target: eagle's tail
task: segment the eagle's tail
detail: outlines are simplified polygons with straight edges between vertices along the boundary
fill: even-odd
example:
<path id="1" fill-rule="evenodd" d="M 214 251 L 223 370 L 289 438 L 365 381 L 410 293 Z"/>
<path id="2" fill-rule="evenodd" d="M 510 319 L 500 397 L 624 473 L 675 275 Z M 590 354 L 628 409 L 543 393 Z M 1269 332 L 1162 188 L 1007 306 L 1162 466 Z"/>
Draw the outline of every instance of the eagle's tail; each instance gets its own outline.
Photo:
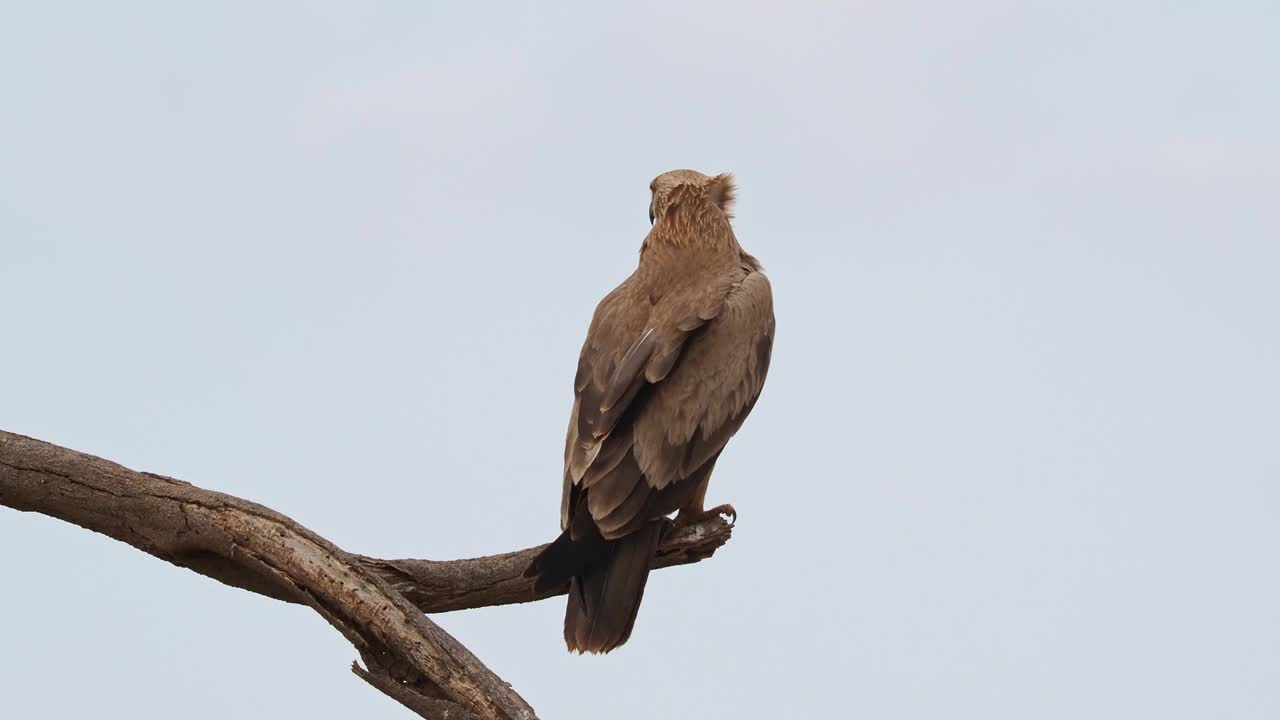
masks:
<path id="1" fill-rule="evenodd" d="M 605 540 L 597 534 L 592 538 L 571 539 L 567 530 L 533 561 L 525 575 L 536 575 L 535 588 L 543 589 L 555 586 L 569 579 L 568 603 L 565 616 L 564 635 L 569 651 L 606 653 L 625 643 L 631 634 L 649 573 L 651 563 L 666 527 L 663 521 L 651 521 L 637 531 L 616 540 Z"/>

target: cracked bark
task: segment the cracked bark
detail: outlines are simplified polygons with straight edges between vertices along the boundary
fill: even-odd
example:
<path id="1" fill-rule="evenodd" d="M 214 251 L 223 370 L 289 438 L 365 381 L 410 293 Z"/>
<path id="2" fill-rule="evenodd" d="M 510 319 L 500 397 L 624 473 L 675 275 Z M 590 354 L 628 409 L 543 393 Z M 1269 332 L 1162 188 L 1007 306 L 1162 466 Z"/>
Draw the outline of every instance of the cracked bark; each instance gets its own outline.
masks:
<path id="1" fill-rule="evenodd" d="M 0 430 L 0 505 L 54 517 L 119 540 L 164 560 L 233 586 L 284 601 L 310 606 L 354 644 L 366 666 L 353 665 L 354 673 L 423 718 L 494 720 L 535 719 L 535 712 L 511 687 L 481 663 L 472 653 L 423 614 L 538 600 L 565 593 L 564 587 L 537 594 L 520 573 L 543 546 L 493 556 L 445 561 L 405 559 L 387 560 L 349 554 L 286 516 L 258 504 L 153 473 L 134 471 L 106 460 Z M 659 549 L 654 568 L 691 563 L 711 556 L 730 537 L 731 525 L 718 517 L 669 534 Z"/>

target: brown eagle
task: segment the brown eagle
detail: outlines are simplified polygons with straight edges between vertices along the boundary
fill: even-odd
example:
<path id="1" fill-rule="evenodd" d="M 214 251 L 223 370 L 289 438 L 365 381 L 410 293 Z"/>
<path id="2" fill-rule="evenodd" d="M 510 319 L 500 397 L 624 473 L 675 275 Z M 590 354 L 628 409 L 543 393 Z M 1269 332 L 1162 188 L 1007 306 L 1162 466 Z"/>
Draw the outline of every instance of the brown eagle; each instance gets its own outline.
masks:
<path id="1" fill-rule="evenodd" d="M 770 285 L 758 261 L 739 245 L 730 223 L 735 187 L 730 174 L 711 177 L 687 169 L 662 173 L 651 184 L 650 231 L 642 243 L 637 270 L 598 304 L 583 345 L 574 384 L 575 396 L 566 441 L 560 536 L 533 561 L 525 573 L 540 591 L 569 582 L 564 638 L 570 651 L 604 653 L 622 645 L 630 636 L 655 552 L 674 511 L 676 527 L 721 513 L 736 514 L 730 505 L 703 510 L 708 481 L 718 456 L 754 406 L 766 378 L 775 326 Z"/>

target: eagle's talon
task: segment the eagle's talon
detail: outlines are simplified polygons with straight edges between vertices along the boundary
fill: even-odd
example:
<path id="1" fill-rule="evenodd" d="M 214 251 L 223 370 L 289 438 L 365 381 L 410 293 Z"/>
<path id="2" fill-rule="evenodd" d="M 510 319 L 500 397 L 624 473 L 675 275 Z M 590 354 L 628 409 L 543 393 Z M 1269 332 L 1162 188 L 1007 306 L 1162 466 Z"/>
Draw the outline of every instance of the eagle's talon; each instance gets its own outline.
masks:
<path id="1" fill-rule="evenodd" d="M 728 521 L 730 526 L 735 525 L 738 516 L 736 510 L 733 505 L 726 503 L 706 511 L 707 517 L 728 516 Z"/>
<path id="2" fill-rule="evenodd" d="M 733 505 L 726 503 L 710 509 L 695 511 L 687 509 L 683 509 L 678 513 L 673 522 L 673 526 L 678 529 L 694 525 L 715 518 L 728 515 L 730 527 L 736 524 L 737 513 Z"/>

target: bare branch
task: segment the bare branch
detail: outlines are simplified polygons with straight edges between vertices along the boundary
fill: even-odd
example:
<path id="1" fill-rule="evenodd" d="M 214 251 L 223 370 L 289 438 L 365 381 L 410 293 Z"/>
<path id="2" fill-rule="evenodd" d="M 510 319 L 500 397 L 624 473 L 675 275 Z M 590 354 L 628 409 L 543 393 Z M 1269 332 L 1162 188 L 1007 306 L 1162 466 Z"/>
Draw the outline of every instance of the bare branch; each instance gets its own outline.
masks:
<path id="1" fill-rule="evenodd" d="M 422 716 L 444 700 L 483 720 L 530 720 L 535 712 L 514 690 L 392 588 L 343 551 L 287 517 L 259 505 L 160 476 L 135 472 L 104 460 L 17 435 L 0 432 L 0 503 L 22 510 L 44 513 L 120 539 L 162 559 L 203 572 L 212 568 L 211 576 L 312 606 L 357 647 L 366 661 L 378 658 L 371 683 Z M 398 686 L 389 693 L 391 680 Z"/>
<path id="2" fill-rule="evenodd" d="M 368 668 L 352 667 L 357 675 L 422 717 L 490 719 L 535 718 L 534 712 L 520 696 L 447 633 L 421 614 L 537 600 L 566 592 L 563 587 L 536 595 L 522 572 L 542 546 L 499 555 L 452 561 L 384 560 L 348 554 L 291 519 L 260 505 L 160 475 L 130 470 L 114 463 L 19 435 L 0 431 L 0 505 L 52 516 L 125 542 L 154 556 L 234 586 L 277 599 L 311 606 L 354 644 Z M 691 563 L 709 557 L 731 537 L 732 525 L 721 518 L 715 518 L 671 533 L 661 544 L 654 568 Z"/>
<path id="3" fill-rule="evenodd" d="M 545 544 L 523 550 L 491 556 L 447 561 L 417 560 L 413 559 L 385 560 L 355 555 L 360 563 L 380 576 L 423 612 L 434 613 L 533 601 L 565 594 L 568 584 L 540 593 L 534 593 L 532 580 L 521 576 L 524 570 Z M 722 518 L 716 517 L 671 532 L 660 545 L 653 567 L 662 568 L 692 563 L 709 557 L 731 537 L 732 525 Z"/>

